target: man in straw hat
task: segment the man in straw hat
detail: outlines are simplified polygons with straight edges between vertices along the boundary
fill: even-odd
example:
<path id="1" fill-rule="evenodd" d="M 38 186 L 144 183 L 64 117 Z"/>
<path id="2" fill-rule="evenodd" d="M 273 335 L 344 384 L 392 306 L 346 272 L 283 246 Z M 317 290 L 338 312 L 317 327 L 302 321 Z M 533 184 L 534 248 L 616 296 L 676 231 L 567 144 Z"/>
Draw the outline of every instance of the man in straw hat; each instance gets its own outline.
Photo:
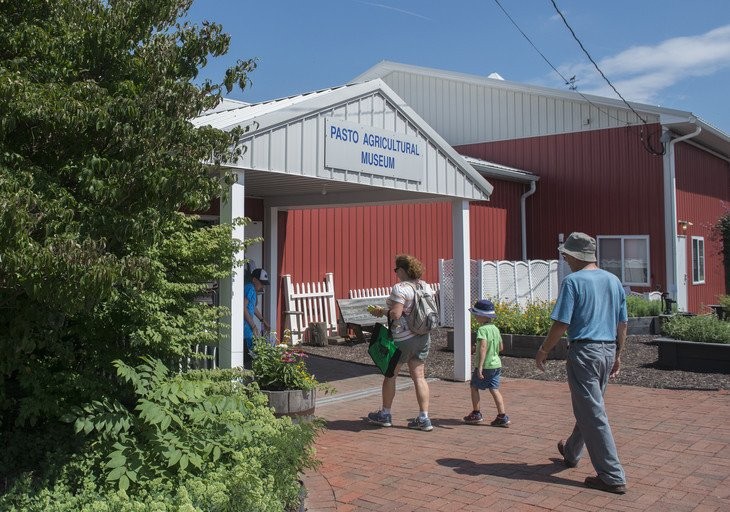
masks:
<path id="1" fill-rule="evenodd" d="M 624 494 L 627 488 L 624 470 L 619 460 L 615 443 L 605 410 L 604 395 L 609 376 L 614 377 L 619 374 L 621 352 L 625 343 L 627 328 L 627 316 L 625 292 L 619 279 L 612 274 L 598 268 L 596 264 L 596 241 L 591 237 L 581 232 L 573 232 L 559 249 L 573 272 L 564 279 L 552 315 L 553 325 L 535 357 L 536 366 L 543 371 L 548 354 L 567 331 L 569 346 L 566 364 L 568 380 L 576 423 L 572 433 L 565 441 L 560 441 L 557 447 L 567 467 L 576 467 L 585 446 L 597 474 L 586 478 L 585 483 L 588 487 L 617 494 Z"/>

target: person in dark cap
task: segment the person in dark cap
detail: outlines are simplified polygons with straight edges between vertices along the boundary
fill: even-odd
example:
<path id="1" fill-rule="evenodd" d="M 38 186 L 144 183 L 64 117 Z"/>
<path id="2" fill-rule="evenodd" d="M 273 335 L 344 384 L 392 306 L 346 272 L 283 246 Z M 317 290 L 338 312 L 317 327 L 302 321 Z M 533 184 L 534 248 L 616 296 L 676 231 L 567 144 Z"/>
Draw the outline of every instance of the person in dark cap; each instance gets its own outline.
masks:
<path id="1" fill-rule="evenodd" d="M 495 305 L 489 300 L 483 299 L 476 302 L 469 311 L 475 318 L 478 323 L 476 351 L 475 357 L 477 361 L 471 379 L 470 386 L 473 411 L 463 418 L 464 422 L 470 424 L 482 423 L 483 418 L 480 408 L 480 390 L 489 390 L 495 403 L 498 415 L 489 425 L 499 427 L 509 427 L 510 420 L 505 411 L 504 400 L 499 389 L 502 363 L 499 354 L 503 349 L 501 334 L 497 326 L 492 323 L 496 316 Z"/>
<path id="2" fill-rule="evenodd" d="M 258 293 L 262 291 L 264 286 L 270 285 L 268 273 L 261 268 L 255 268 L 251 274 L 251 281 L 244 286 L 244 335 L 245 349 L 249 355 L 253 349 L 253 337 L 262 335 L 258 326 L 253 317 L 260 319 L 265 331 L 269 331 L 269 325 L 263 316 L 260 310 L 257 306 Z"/>
<path id="3" fill-rule="evenodd" d="M 565 441 L 559 441 L 557 447 L 567 467 L 576 467 L 585 447 L 598 475 L 586 477 L 585 483 L 588 487 L 617 494 L 624 494 L 627 490 L 624 470 L 620 462 L 605 408 L 604 395 L 608 379 L 618 375 L 627 329 L 627 316 L 625 292 L 619 279 L 614 275 L 599 268 L 596 263 L 596 242 L 591 236 L 576 231 L 558 248 L 573 272 L 563 279 L 556 304 L 551 315 L 553 325 L 535 357 L 536 368 L 543 370 L 548 354 L 566 332 L 569 340 L 566 368 L 575 421 L 573 432 Z"/>

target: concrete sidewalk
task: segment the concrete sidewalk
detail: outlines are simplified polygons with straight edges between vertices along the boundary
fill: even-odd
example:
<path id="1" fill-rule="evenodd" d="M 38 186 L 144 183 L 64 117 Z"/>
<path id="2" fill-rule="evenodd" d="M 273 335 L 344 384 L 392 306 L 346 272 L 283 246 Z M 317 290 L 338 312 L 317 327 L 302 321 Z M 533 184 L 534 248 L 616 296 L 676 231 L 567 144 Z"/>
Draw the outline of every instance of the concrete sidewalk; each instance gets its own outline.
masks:
<path id="1" fill-rule="evenodd" d="M 399 377 L 399 388 L 393 408 L 394 427 L 380 428 L 366 423 L 367 412 L 379 409 L 381 377 L 374 367 L 312 357 L 308 363 L 319 379 L 331 383 L 339 393 L 318 399 L 317 415 L 327 419 L 327 429 L 316 442 L 317 456 L 323 464 L 303 478 L 309 494 L 304 505 L 309 512 L 368 510 L 464 510 L 468 511 L 503 510 L 529 511 L 534 510 L 585 511 L 618 510 L 675 512 L 684 511 L 730 511 L 730 392 L 660 390 L 609 384 L 606 399 L 610 421 L 627 475 L 629 491 L 623 497 L 585 488 L 583 478 L 595 474 L 586 454 L 575 470 L 560 465 L 556 442 L 570 433 L 573 423 L 567 384 L 519 379 L 503 379 L 502 393 L 513 425 L 506 429 L 487 426 L 495 412 L 490 394 L 482 394 L 482 407 L 487 425 L 464 425 L 460 419 L 470 411 L 469 384 L 440 381 L 431 382 L 430 414 L 435 428 L 430 433 L 406 429 L 406 420 L 418 413 L 415 395 L 408 377 Z"/>

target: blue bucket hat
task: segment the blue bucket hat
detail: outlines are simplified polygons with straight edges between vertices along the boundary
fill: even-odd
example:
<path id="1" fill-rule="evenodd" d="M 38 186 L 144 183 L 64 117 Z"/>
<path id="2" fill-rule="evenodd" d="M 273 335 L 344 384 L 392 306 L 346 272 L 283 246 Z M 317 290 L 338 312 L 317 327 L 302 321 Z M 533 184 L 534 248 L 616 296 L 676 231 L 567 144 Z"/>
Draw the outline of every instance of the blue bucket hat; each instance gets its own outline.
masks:
<path id="1" fill-rule="evenodd" d="M 476 315 L 491 318 L 496 318 L 496 313 L 494 304 L 490 300 L 486 299 L 482 299 L 477 301 L 472 308 L 469 309 L 469 312 Z"/>

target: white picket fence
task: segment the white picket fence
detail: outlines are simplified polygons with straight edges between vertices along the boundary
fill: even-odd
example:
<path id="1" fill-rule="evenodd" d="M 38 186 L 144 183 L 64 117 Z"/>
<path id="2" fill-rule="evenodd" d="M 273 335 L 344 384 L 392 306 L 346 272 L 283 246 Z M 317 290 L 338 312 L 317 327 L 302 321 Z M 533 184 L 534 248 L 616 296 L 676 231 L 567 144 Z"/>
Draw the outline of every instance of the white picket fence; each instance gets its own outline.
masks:
<path id="1" fill-rule="evenodd" d="M 382 299 L 386 298 L 390 295 L 392 287 L 386 287 L 380 287 L 360 289 L 349 290 L 348 295 L 350 299 L 357 298 L 375 298 Z M 436 295 L 437 301 L 439 296 L 440 283 L 428 283 Z"/>
<path id="2" fill-rule="evenodd" d="M 391 287 L 374 287 L 376 288 L 357 289 L 353 290 L 349 290 L 348 295 L 349 299 L 358 298 L 386 298 L 390 295 Z"/>
<path id="3" fill-rule="evenodd" d="M 559 291 L 558 278 L 558 260 L 498 261 L 470 260 L 471 301 L 472 305 L 477 299 L 486 298 L 501 302 L 516 302 L 523 306 L 530 302 L 555 300 Z M 454 296 L 453 285 L 454 267 L 453 260 L 440 259 L 439 264 L 441 325 L 453 327 L 454 311 Z"/>
<path id="4" fill-rule="evenodd" d="M 285 328 L 290 328 L 292 335 L 292 344 L 302 343 L 306 330 L 310 323 L 318 323 L 322 322 L 327 324 L 327 335 L 334 335 L 337 331 L 337 317 L 332 273 L 326 273 L 323 282 L 301 283 L 293 283 L 291 275 L 283 275 L 284 284 L 285 312 Z"/>

